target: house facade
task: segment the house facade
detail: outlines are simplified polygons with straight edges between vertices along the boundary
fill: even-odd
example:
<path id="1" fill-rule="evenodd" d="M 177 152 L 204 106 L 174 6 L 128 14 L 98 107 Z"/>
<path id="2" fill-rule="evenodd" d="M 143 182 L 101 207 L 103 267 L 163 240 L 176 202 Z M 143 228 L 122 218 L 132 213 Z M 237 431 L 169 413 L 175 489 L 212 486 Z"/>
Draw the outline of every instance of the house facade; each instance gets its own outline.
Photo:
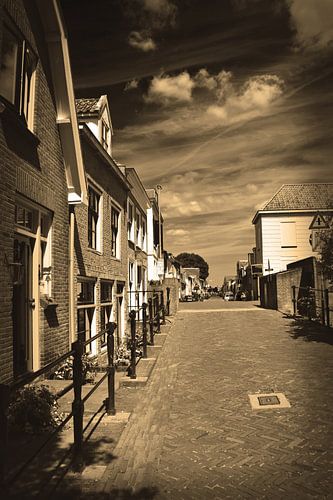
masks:
<path id="1" fill-rule="evenodd" d="M 329 220 L 333 213 L 333 183 L 324 183 L 322 184 L 293 184 L 283 185 L 267 204 L 256 213 L 252 221 L 255 227 L 255 237 L 256 241 L 255 254 L 255 266 L 262 266 L 262 276 L 286 270 L 289 263 L 318 255 L 318 251 L 313 233 L 313 220 L 317 214 L 323 224 Z"/>
<path id="2" fill-rule="evenodd" d="M 159 198 L 160 189 L 146 189 L 150 202 L 150 206 L 147 211 L 147 246 L 148 268 L 148 281 L 152 287 L 157 284 L 162 283 L 164 276 L 163 237 L 163 218 L 160 207 Z"/>
<path id="3" fill-rule="evenodd" d="M 149 198 L 145 189 L 135 169 L 126 167 L 124 169 L 126 177 L 132 187 L 129 193 L 127 204 L 128 222 L 127 234 L 128 242 L 128 284 L 127 288 L 128 298 L 128 312 L 133 309 L 138 312 L 138 319 L 142 317 L 140 310 L 141 305 L 147 302 L 148 276 L 147 237 L 147 213 L 151 206 Z"/>
<path id="4" fill-rule="evenodd" d="M 106 328 L 106 324 L 111 321 L 117 324 L 115 335 L 116 344 L 120 344 L 125 336 L 127 323 L 126 319 L 127 299 L 126 293 L 128 252 L 127 243 L 127 199 L 130 185 L 125 176 L 111 156 L 112 147 L 111 140 L 112 123 L 106 95 L 99 98 L 85 99 L 77 99 L 76 103 L 84 165 L 87 179 L 88 204 L 76 206 L 73 211 L 74 225 L 74 261 L 73 284 L 75 295 L 75 309 L 76 323 L 73 336 L 74 341 L 78 332 L 84 332 L 87 340 Z M 88 352 L 95 356 L 106 351 L 106 335 L 91 344 Z"/>
<path id="5" fill-rule="evenodd" d="M 17 0 L 2 2 L 0 12 L 0 142 L 1 173 L 0 194 L 1 219 L 0 236 L 0 274 L 1 278 L 0 297 L 0 382 L 7 382 L 37 370 L 68 349 L 71 340 L 69 334 L 70 317 L 68 275 L 69 249 L 68 245 L 69 227 L 68 223 L 69 203 L 86 203 L 86 187 L 74 105 L 73 90 L 68 54 L 66 33 L 62 24 L 57 1 L 47 5 L 40 2 L 27 4 Z M 32 18 L 37 22 L 29 23 Z"/>

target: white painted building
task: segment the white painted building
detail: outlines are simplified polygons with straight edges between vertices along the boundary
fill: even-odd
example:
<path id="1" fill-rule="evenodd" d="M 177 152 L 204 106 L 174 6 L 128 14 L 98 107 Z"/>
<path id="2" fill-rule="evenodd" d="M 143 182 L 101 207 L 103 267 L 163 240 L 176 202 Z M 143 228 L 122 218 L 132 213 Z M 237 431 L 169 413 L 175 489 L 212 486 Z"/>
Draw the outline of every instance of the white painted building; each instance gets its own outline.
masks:
<path id="1" fill-rule="evenodd" d="M 333 214 L 333 183 L 323 183 L 321 184 L 289 184 L 283 185 L 266 205 L 255 214 L 252 222 L 255 226 L 256 249 L 255 253 L 256 259 L 256 264 L 262 264 L 263 275 L 274 273 L 286 270 L 288 264 L 317 254 L 316 248 L 313 241 L 313 222 L 316 215 L 320 216 L 323 225 Z"/>
<path id="2" fill-rule="evenodd" d="M 159 201 L 159 192 L 155 189 L 147 189 L 147 193 L 150 200 L 150 206 L 147 211 L 147 245 L 148 267 L 148 281 L 162 282 L 164 275 L 163 237 L 163 217 L 160 210 Z"/>

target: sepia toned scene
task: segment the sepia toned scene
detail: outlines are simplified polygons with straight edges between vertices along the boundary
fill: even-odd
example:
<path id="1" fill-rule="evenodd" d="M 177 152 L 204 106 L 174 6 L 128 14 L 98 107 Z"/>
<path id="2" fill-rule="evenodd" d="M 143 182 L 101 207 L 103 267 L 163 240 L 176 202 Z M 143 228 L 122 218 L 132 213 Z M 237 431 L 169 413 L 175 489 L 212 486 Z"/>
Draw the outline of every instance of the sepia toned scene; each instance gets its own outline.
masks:
<path id="1" fill-rule="evenodd" d="M 333 499 L 333 140 L 333 0 L 0 0 L 0 499 L 202 500 L 207 499 Z"/>

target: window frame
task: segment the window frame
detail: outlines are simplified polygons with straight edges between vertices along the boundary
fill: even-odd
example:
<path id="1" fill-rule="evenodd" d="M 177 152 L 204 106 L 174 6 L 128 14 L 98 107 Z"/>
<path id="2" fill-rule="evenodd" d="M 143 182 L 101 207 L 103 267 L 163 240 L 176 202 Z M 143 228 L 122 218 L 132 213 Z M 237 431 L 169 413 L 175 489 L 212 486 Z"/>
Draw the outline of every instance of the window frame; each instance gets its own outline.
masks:
<path id="1" fill-rule="evenodd" d="M 88 184 L 88 247 L 92 250 L 99 252 L 101 252 L 101 231 L 102 209 L 103 194 L 100 191 L 90 184 Z M 93 202 L 90 201 L 93 197 Z"/>
<path id="2" fill-rule="evenodd" d="M 6 96 L 2 94 L 3 89 L 0 88 L 1 101 L 3 100 L 14 109 L 25 122 L 28 129 L 33 131 L 34 127 L 35 91 L 36 81 L 36 75 L 38 63 L 38 58 L 30 43 L 26 39 L 20 30 L 7 14 L 5 16 L 2 27 L 2 43 L 1 60 L 5 60 L 5 54 L 3 51 L 5 37 L 5 33 L 9 34 L 16 43 L 16 56 L 14 61 L 11 85 L 12 89 L 12 97 Z M 0 82 L 1 80 L 1 67 L 0 69 Z"/>
<path id="3" fill-rule="evenodd" d="M 133 238 L 134 222 L 134 206 L 133 204 L 129 199 L 128 204 L 128 210 L 127 214 L 128 218 L 127 230 L 128 236 L 128 240 L 133 242 Z"/>
<path id="4" fill-rule="evenodd" d="M 111 206 L 111 256 L 115 258 L 119 258 L 120 256 L 120 236 L 121 214 L 121 210 L 113 204 Z M 114 220 L 114 215 L 116 212 L 117 216 Z M 115 219 L 117 221 L 115 226 L 114 223 Z"/>

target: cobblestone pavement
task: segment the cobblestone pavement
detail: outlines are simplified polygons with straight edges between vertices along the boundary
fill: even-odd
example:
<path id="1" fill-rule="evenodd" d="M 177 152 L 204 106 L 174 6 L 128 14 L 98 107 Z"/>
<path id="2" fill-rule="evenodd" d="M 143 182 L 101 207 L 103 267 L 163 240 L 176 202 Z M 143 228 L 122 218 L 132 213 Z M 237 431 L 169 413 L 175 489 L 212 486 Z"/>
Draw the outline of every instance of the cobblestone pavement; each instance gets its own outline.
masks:
<path id="1" fill-rule="evenodd" d="M 108 466 L 95 491 L 106 493 L 110 498 L 127 498 L 186 499 L 264 498 L 275 499 L 333 498 L 333 421 L 332 417 L 333 401 L 333 331 L 310 322 L 295 321 L 284 317 L 278 312 L 260 309 L 254 303 L 224 302 L 217 297 L 203 303 L 183 304 L 165 343 L 150 379 L 114 451 L 115 459 Z M 255 410 L 251 408 L 248 395 L 259 392 L 282 392 L 292 407 Z"/>

